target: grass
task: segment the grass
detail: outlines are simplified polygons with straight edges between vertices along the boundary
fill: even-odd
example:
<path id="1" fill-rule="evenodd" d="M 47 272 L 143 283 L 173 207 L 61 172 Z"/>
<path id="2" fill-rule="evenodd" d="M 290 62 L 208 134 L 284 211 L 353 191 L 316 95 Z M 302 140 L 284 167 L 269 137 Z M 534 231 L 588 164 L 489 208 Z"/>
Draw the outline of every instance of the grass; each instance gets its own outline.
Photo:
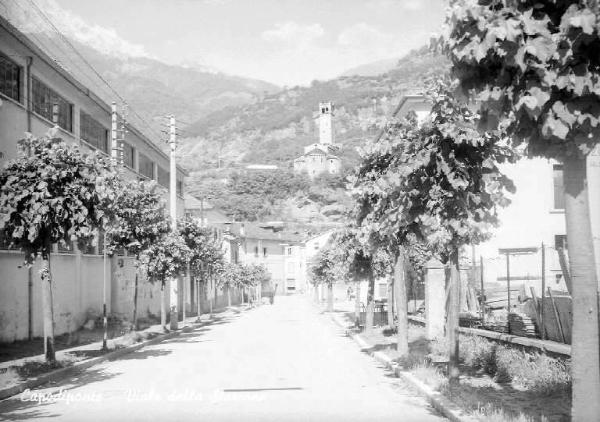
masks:
<path id="1" fill-rule="evenodd" d="M 491 405 L 486 405 L 488 406 L 483 406 L 472 412 L 473 416 L 481 420 L 488 422 L 532 422 L 535 420 L 523 414 L 516 415 L 510 414 L 502 409 L 496 407 Z M 542 422 L 546 420 L 542 417 Z"/>
<path id="2" fill-rule="evenodd" d="M 570 367 L 570 361 L 553 357 L 537 352 L 531 352 L 502 345 L 477 336 L 461 336 L 460 356 L 465 365 L 471 368 L 478 369 L 491 376 L 498 382 L 503 383 L 510 382 L 528 391 L 536 392 L 545 395 L 570 391 L 571 386 Z"/>

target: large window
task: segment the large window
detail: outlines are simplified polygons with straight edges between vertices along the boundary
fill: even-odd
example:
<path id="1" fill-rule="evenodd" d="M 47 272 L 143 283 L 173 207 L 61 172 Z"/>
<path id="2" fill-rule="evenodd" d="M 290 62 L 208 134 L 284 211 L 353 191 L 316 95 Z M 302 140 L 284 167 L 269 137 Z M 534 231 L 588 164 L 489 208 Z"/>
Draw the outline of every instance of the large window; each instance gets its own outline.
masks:
<path id="1" fill-rule="evenodd" d="M 564 191 L 563 170 L 563 165 L 553 165 L 553 208 L 556 210 L 563 210 L 565 207 Z"/>
<path id="2" fill-rule="evenodd" d="M 122 142 L 122 146 L 123 162 L 124 165 L 132 169 L 134 169 L 134 150 L 133 146 L 132 146 L 126 142 Z"/>
<path id="3" fill-rule="evenodd" d="M 139 173 L 150 179 L 155 179 L 154 170 L 154 165 L 153 161 L 148 158 L 147 156 L 142 153 L 139 153 L 138 156 Z"/>
<path id="4" fill-rule="evenodd" d="M 21 101 L 20 94 L 20 67 L 4 55 L 0 54 L 0 93 L 1 93 L 17 101 Z"/>
<path id="5" fill-rule="evenodd" d="M 170 176 L 168 171 L 164 170 L 162 167 L 158 166 L 157 169 L 157 180 L 159 184 L 166 188 L 169 188 L 169 180 Z"/>
<path id="6" fill-rule="evenodd" d="M 72 104 L 68 103 L 63 97 L 34 77 L 32 79 L 33 111 L 45 118 L 57 124 L 62 128 L 72 133 Z"/>
<path id="7" fill-rule="evenodd" d="M 80 113 L 80 137 L 82 139 L 96 148 L 108 154 L 109 152 L 109 137 L 108 135 L 109 131 L 96 120 L 82 110 Z"/>

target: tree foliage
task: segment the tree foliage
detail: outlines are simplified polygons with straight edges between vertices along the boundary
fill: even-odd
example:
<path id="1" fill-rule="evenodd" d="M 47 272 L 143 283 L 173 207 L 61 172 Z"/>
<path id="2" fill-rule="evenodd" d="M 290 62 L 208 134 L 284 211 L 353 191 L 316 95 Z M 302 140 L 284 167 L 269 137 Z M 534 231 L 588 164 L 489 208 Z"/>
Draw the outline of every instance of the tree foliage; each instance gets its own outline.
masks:
<path id="1" fill-rule="evenodd" d="M 216 237 L 212 229 L 200 226 L 197 222 L 190 218 L 186 218 L 178 221 L 178 230 L 180 235 L 190 251 L 189 262 L 191 269 L 194 273 L 198 274 L 202 271 L 208 271 L 219 272 L 225 263 L 220 241 Z"/>
<path id="2" fill-rule="evenodd" d="M 112 198 L 106 197 L 105 206 L 108 215 L 112 216 L 111 223 L 106 227 L 107 241 L 107 252 L 111 254 L 117 249 L 123 247 L 131 254 L 137 257 L 169 232 L 170 228 L 169 220 L 166 215 L 164 201 L 154 182 L 140 182 L 119 180 L 113 187 L 114 193 Z"/>
<path id="3" fill-rule="evenodd" d="M 100 205 L 102 201 L 102 192 L 110 196 L 110 190 L 103 190 L 98 187 L 108 183 L 112 176 L 109 171 L 109 162 L 99 155 L 87 155 L 82 153 L 77 146 L 69 145 L 62 140 L 54 137 L 56 132 L 50 131 L 47 137 L 40 138 L 28 137 L 20 142 L 21 152 L 17 159 L 9 161 L 0 173 L 0 227 L 12 246 L 20 248 L 25 252 L 25 263 L 31 264 L 39 254 L 44 260 L 49 256 L 53 244 L 77 241 L 82 245 L 93 240 L 96 229 L 104 224 L 106 215 Z"/>
<path id="4" fill-rule="evenodd" d="M 482 110 L 482 126 L 494 129 L 498 127 L 512 137 L 515 143 L 526 141 L 529 155 L 557 158 L 573 155 L 585 156 L 592 148 L 600 132 L 600 41 L 598 25 L 597 2 L 591 0 L 565 1 L 453 0 L 446 21 L 448 28 L 440 43 L 453 64 L 453 74 L 459 78 L 461 87 L 468 93 L 475 94 Z"/>
<path id="5" fill-rule="evenodd" d="M 151 280 L 159 280 L 164 286 L 166 279 L 176 277 L 185 271 L 191 255 L 191 251 L 187 246 L 182 237 L 175 233 L 170 233 L 163 236 L 143 251 L 140 256 L 141 267 Z"/>
<path id="6" fill-rule="evenodd" d="M 271 278 L 270 274 L 264 266 L 254 264 L 232 263 L 226 263 L 223 268 L 218 277 L 218 285 L 228 288 L 246 288 L 264 284 L 269 282 Z"/>
<path id="7" fill-rule="evenodd" d="M 363 159 L 351 181 L 354 185 L 353 194 L 357 202 L 356 216 L 363 234 L 372 244 L 399 245 L 417 241 L 423 242 L 444 260 L 463 245 L 483 241 L 489 234 L 489 228 L 498 223 L 496 207 L 509 204 L 506 193 L 515 190 L 512 182 L 499 171 L 498 163 L 513 161 L 516 157 L 499 138 L 489 133 L 479 133 L 477 129 L 478 115 L 452 97 L 452 87 L 444 82 L 437 82 L 428 93 L 432 106 L 430 117 L 419 126 L 415 115 L 393 122 L 387 129 L 385 136 L 378 142 L 368 144 L 361 152 Z"/>

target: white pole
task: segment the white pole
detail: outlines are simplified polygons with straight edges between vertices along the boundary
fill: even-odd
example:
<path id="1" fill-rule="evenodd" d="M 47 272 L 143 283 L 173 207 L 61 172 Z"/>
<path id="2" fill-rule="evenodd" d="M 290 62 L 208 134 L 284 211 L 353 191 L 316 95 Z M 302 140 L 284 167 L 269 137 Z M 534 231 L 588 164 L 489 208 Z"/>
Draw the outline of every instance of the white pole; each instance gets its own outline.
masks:
<path id="1" fill-rule="evenodd" d="M 175 155 L 176 145 L 176 139 L 175 116 L 170 116 L 170 135 L 169 139 L 170 149 L 170 207 L 170 213 L 172 229 L 175 233 L 177 220 L 176 207 L 176 180 L 177 180 Z M 177 278 L 173 277 L 170 281 L 170 327 L 172 331 L 178 329 L 178 313 L 177 309 L 178 301 L 178 293 Z"/>
<path id="2" fill-rule="evenodd" d="M 106 270 L 107 260 L 106 245 L 107 239 L 106 232 L 104 232 L 103 237 L 104 237 L 103 248 L 103 332 L 104 330 L 103 337 L 103 344 L 102 349 L 107 351 L 107 312 L 106 293 L 107 277 Z"/>
<path id="3" fill-rule="evenodd" d="M 116 103 L 112 101 L 111 112 L 111 158 L 112 164 L 116 167 L 118 160 L 118 126 L 117 107 Z"/>

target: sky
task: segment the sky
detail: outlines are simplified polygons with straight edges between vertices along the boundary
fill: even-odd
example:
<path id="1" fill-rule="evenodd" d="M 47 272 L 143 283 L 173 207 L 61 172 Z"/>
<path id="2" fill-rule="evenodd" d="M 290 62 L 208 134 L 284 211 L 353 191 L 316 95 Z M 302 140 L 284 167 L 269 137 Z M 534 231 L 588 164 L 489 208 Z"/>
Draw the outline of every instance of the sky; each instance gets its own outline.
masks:
<path id="1" fill-rule="evenodd" d="M 101 0 L 32 0 L 43 9 L 64 33 L 111 54 L 142 56 L 148 56 L 168 63 L 207 66 L 229 74 L 261 79 L 280 85 L 305 85 L 316 79 L 330 79 L 355 66 L 379 60 L 399 57 L 427 43 L 433 33 L 439 33 L 444 14 L 444 0 Z M 1 0 L 5 3 L 18 2 L 22 0 Z"/>

